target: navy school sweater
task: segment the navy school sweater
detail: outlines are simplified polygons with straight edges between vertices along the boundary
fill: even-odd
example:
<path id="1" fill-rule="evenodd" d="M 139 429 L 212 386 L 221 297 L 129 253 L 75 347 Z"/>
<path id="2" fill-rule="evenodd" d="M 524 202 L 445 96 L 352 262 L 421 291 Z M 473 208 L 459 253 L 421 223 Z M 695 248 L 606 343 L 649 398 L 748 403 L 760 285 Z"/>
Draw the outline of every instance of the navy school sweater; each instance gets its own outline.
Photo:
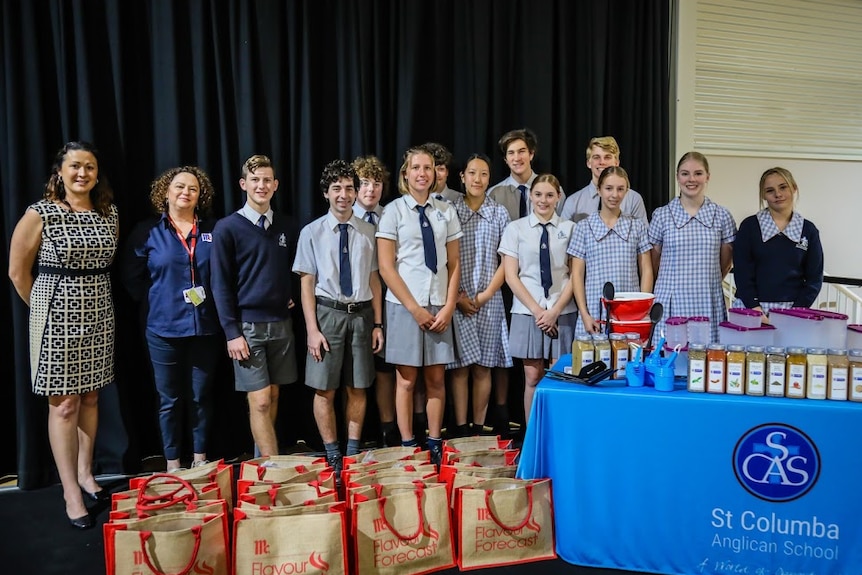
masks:
<path id="1" fill-rule="evenodd" d="M 763 243 L 757 215 L 746 217 L 740 225 L 733 248 L 734 274 L 737 295 L 749 309 L 763 302 L 793 302 L 794 307 L 810 307 L 819 293 L 823 281 L 824 258 L 818 230 L 810 220 L 804 220 L 802 231 L 803 241 L 799 245 L 781 233 Z"/>
<path id="2" fill-rule="evenodd" d="M 235 212 L 218 221 L 213 230 L 212 273 L 212 290 L 220 322 L 228 340 L 242 336 L 242 322 L 267 322 L 282 321 L 290 316 L 288 305 L 291 299 L 292 264 L 295 248 L 294 227 L 287 218 L 276 213 L 270 227 L 264 231 L 239 213 Z"/>

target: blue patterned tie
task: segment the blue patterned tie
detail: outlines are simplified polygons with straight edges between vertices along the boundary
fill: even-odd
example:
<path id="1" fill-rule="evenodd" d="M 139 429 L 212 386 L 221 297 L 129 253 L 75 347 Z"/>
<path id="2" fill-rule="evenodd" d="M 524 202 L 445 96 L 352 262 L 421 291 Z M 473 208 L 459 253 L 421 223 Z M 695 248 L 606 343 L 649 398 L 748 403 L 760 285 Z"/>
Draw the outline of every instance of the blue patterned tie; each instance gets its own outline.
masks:
<path id="1" fill-rule="evenodd" d="M 376 225 L 376 214 L 372 211 L 366 211 L 365 220 L 373 225 Z"/>
<path id="2" fill-rule="evenodd" d="M 519 192 L 520 202 L 519 217 L 524 217 L 528 215 L 528 207 L 526 189 L 527 189 L 525 185 L 518 185 L 517 188 Z"/>
<path id="3" fill-rule="evenodd" d="M 549 291 L 552 285 L 551 265 L 550 261 L 549 238 L 548 227 L 551 223 L 540 224 L 543 228 L 540 240 L 540 270 L 541 284 L 544 289 L 545 298 L 549 296 Z"/>
<path id="4" fill-rule="evenodd" d="M 266 224 L 267 220 L 265 215 L 261 215 L 257 222 L 256 226 L 264 230 L 266 229 Z"/>
<path id="5" fill-rule="evenodd" d="M 427 206 L 416 206 L 419 213 L 419 221 L 422 234 L 426 267 L 434 273 L 437 274 L 437 253 L 434 239 L 433 230 L 425 213 Z"/>
<path id="6" fill-rule="evenodd" d="M 342 294 L 346 297 L 350 297 L 353 293 L 352 286 L 352 279 L 349 255 L 348 238 L 348 224 L 343 223 L 339 223 L 338 226 L 340 233 L 340 242 L 339 246 L 340 256 L 340 266 L 339 275 Z"/>

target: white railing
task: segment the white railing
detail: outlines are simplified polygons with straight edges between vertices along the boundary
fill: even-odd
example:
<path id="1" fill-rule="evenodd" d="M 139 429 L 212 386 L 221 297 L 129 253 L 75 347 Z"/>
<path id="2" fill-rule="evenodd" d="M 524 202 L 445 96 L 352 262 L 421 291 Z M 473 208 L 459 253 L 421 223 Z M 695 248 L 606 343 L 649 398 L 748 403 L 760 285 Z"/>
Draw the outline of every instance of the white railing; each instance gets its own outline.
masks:
<path id="1" fill-rule="evenodd" d="M 860 288 L 841 284 L 824 282 L 820 292 L 811 308 L 841 313 L 847 315 L 849 324 L 862 324 L 862 295 L 860 295 Z M 723 291 L 728 308 L 732 307 L 734 299 L 735 287 L 733 273 L 728 273 L 723 282 Z"/>
<path id="2" fill-rule="evenodd" d="M 862 297 L 851 287 L 846 285 L 824 282 L 821 290 L 817 298 L 811 307 L 815 309 L 821 309 L 844 314 L 849 317 L 848 324 L 862 324 Z"/>

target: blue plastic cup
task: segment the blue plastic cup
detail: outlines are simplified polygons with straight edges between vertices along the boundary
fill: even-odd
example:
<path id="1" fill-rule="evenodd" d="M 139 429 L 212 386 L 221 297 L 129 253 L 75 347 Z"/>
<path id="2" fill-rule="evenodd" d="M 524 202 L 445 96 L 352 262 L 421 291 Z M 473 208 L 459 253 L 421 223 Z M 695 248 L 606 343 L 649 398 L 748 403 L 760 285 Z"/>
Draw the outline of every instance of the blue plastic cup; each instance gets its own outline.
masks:
<path id="1" fill-rule="evenodd" d="M 674 391 L 674 383 L 675 371 L 674 366 L 662 366 L 655 369 L 654 382 L 654 386 L 657 391 Z"/>
<path id="2" fill-rule="evenodd" d="M 661 365 L 661 357 L 657 355 L 649 354 L 644 361 L 645 371 L 645 386 L 654 386 L 655 380 L 655 374 Z"/>
<path id="3" fill-rule="evenodd" d="M 633 387 L 641 387 L 644 385 L 645 373 L 645 366 L 643 362 L 639 362 L 629 361 L 626 365 L 626 375 L 627 385 Z"/>

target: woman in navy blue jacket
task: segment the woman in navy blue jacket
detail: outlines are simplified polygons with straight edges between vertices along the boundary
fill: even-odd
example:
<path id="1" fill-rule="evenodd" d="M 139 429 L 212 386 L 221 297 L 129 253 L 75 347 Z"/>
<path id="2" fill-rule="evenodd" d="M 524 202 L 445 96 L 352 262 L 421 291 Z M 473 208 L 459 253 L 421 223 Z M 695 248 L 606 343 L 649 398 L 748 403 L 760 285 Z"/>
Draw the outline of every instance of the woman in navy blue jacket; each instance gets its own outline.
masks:
<path id="1" fill-rule="evenodd" d="M 818 296 L 823 280 L 824 258 L 818 230 L 812 222 L 804 218 L 794 208 L 799 191 L 791 172 L 784 168 L 776 167 L 765 171 L 760 178 L 760 201 L 767 206 L 742 222 L 733 247 L 734 277 L 736 285 L 736 305 L 761 311 L 766 322 L 769 309 L 793 307 L 810 307 Z"/>
<path id="2" fill-rule="evenodd" d="M 181 468 L 184 408 L 192 428 L 193 448 L 192 468 L 206 462 L 206 449 L 212 410 L 212 383 L 215 369 L 223 347 L 223 338 L 210 288 L 210 261 L 213 221 L 205 218 L 214 197 L 213 187 L 206 173 L 195 165 L 168 169 L 151 183 L 150 200 L 159 217 L 140 223 L 132 233 L 123 263 L 123 280 L 133 299 L 146 302 L 146 337 L 160 401 L 159 420 L 167 471 L 172 472 Z"/>

